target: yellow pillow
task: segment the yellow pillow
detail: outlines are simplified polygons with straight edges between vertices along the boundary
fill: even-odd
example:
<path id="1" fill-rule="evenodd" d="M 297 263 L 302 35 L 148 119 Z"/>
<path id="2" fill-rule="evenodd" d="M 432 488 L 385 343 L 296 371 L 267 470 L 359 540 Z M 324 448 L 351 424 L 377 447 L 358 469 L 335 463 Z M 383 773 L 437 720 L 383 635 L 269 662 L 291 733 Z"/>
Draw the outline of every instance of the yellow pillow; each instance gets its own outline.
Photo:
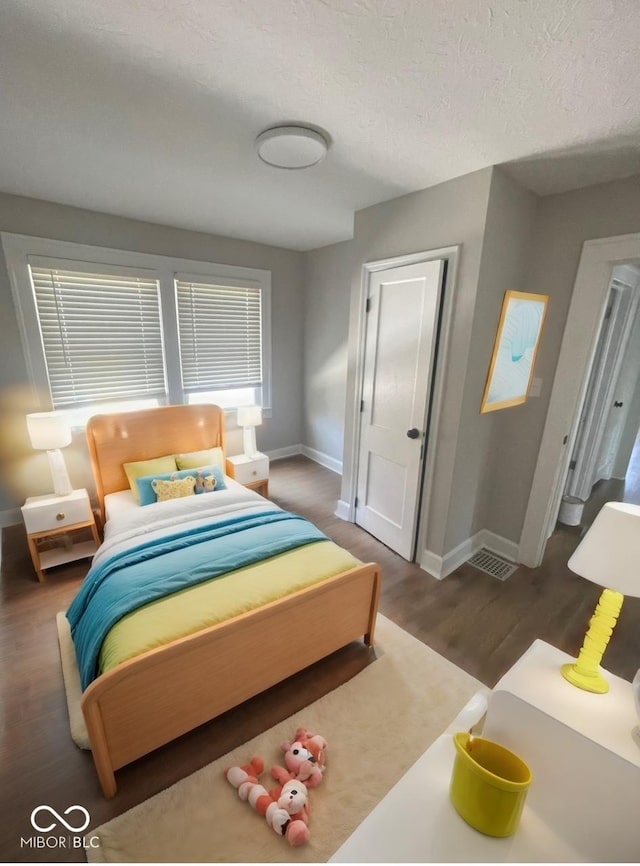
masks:
<path id="1" fill-rule="evenodd" d="M 199 468 L 215 465 L 219 465 L 224 471 L 224 457 L 222 447 L 215 447 L 210 449 L 186 453 L 176 454 L 175 460 L 178 470 Z"/>
<path id="2" fill-rule="evenodd" d="M 155 479 L 150 483 L 157 496 L 157 501 L 159 502 L 195 495 L 195 490 L 196 480 L 195 476 L 187 476 L 184 478 L 171 480 Z"/>
<path id="3" fill-rule="evenodd" d="M 171 455 L 164 456 L 144 461 L 133 462 L 122 464 L 128 479 L 130 487 L 138 503 L 140 499 L 138 486 L 136 482 L 137 478 L 149 475 L 164 474 L 177 471 L 175 456 Z"/>

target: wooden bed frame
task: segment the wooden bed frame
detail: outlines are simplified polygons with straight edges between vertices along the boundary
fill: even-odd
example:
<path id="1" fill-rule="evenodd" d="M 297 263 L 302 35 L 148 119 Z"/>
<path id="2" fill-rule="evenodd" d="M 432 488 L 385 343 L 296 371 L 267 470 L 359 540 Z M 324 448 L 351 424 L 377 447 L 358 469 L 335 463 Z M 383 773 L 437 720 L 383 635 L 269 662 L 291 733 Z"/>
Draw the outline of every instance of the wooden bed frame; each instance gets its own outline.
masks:
<path id="1" fill-rule="evenodd" d="M 105 797 L 112 798 L 117 790 L 115 771 L 230 709 L 359 638 L 372 646 L 382 573 L 376 563 L 367 563 L 249 612 L 133 658 L 97 678 L 83 693 L 82 706 L 97 772 Z M 102 519 L 104 520 L 104 495 L 130 488 L 122 463 L 226 445 L 224 411 L 213 405 L 167 407 L 92 417 L 87 426 L 87 438 Z M 289 650 L 293 643 L 297 648 L 295 655 Z"/>

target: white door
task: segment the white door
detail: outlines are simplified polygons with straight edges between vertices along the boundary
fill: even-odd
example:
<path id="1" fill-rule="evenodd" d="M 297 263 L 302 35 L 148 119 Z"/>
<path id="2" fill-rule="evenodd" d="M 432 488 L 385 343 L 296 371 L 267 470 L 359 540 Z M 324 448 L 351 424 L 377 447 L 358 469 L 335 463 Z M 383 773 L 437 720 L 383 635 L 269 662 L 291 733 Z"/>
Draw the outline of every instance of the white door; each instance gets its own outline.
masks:
<path id="1" fill-rule="evenodd" d="M 421 471 L 435 351 L 438 310 L 444 263 L 436 260 L 375 272 L 370 275 L 367 307 L 365 347 L 355 522 L 405 558 L 412 559 L 421 483 Z"/>

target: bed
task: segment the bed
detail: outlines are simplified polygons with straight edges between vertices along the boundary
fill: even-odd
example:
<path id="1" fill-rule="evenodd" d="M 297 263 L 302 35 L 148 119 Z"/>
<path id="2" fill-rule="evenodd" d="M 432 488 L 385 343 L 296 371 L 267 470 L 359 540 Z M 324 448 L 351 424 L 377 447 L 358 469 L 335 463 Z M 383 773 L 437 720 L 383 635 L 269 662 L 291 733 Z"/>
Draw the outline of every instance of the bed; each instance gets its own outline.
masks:
<path id="1" fill-rule="evenodd" d="M 117 792 L 116 770 L 203 724 L 359 638 L 372 646 L 382 573 L 377 563 L 362 563 L 352 558 L 348 568 L 252 607 L 211 625 L 198 625 L 196 631 L 143 651 L 98 673 L 83 691 L 82 707 L 97 773 L 105 797 L 110 798 Z M 105 538 L 94 564 L 113 535 L 110 524 L 117 523 L 108 505 L 126 497 L 131 486 L 123 465 L 177 452 L 197 452 L 215 448 L 225 449 L 224 411 L 213 405 L 172 406 L 92 417 L 87 426 L 87 440 Z M 234 509 L 275 520 L 283 517 L 272 512 L 282 510 L 227 478 Z M 304 555 L 299 548 L 252 564 L 253 569 L 272 568 L 280 563 L 279 556 Z M 240 579 L 242 567 L 207 583 Z M 221 492 L 191 498 L 199 504 L 208 497 L 225 497 Z M 172 503 L 157 503 L 149 511 L 155 513 Z M 139 505 L 129 509 L 132 516 L 146 511 Z M 117 519 L 120 523 L 127 518 L 118 506 Z M 161 603 L 171 604 L 171 596 Z"/>

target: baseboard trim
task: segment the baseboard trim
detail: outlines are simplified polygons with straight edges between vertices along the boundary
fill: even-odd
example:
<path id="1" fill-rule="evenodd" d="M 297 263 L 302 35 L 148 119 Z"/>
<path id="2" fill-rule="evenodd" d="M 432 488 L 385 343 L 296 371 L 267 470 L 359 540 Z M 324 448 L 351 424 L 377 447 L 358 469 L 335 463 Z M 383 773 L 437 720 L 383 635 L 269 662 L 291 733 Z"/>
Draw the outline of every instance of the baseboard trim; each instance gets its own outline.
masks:
<path id="1" fill-rule="evenodd" d="M 351 512 L 351 508 L 348 502 L 342 500 L 338 500 L 335 515 L 336 516 L 341 519 L 348 522 L 353 522 Z"/>
<path id="2" fill-rule="evenodd" d="M 282 459 L 293 456 L 296 456 L 303 453 L 303 447 L 300 443 L 295 445 L 287 446 L 280 448 L 265 452 L 271 461 Z"/>
<path id="3" fill-rule="evenodd" d="M 301 444 L 297 444 L 265 452 L 271 461 L 282 459 L 293 456 L 302 455 L 335 473 L 341 475 L 342 473 L 342 462 L 306 445 Z"/>
<path id="4" fill-rule="evenodd" d="M 0 528 L 4 528 L 22 523 L 22 517 L 20 508 L 14 508 L 0 511 Z"/>
<path id="5" fill-rule="evenodd" d="M 519 563 L 519 545 L 514 542 L 488 530 L 483 530 L 483 538 L 481 546 L 488 549 L 512 562 Z"/>
<path id="6" fill-rule="evenodd" d="M 420 562 L 420 567 L 427 571 L 439 580 L 443 579 L 465 562 L 478 550 L 482 547 L 481 538 L 482 533 L 479 532 L 471 538 L 467 539 L 446 554 L 442 557 L 428 550 L 424 550 Z"/>
<path id="7" fill-rule="evenodd" d="M 342 462 L 332 457 L 309 446 L 303 445 L 302 448 L 302 454 L 322 466 L 337 474 L 342 475 Z"/>
<path id="8" fill-rule="evenodd" d="M 513 562 L 518 562 L 518 545 L 488 530 L 483 529 L 457 546 L 442 557 L 426 549 L 422 553 L 419 566 L 440 581 L 449 575 L 481 549 L 485 548 Z"/>
<path id="9" fill-rule="evenodd" d="M 439 580 L 443 579 L 443 558 L 425 548 L 422 553 L 419 563 L 420 568 L 426 572 L 431 576 Z"/>

